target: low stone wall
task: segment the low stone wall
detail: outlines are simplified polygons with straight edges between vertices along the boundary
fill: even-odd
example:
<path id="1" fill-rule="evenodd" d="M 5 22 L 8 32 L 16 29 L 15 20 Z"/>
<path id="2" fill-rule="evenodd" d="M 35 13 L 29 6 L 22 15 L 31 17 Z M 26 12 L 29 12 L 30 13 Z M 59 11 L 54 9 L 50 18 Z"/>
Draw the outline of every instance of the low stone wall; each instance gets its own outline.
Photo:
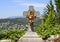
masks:
<path id="1" fill-rule="evenodd" d="M 0 40 L 0 42 L 11 42 L 11 40 Z"/>

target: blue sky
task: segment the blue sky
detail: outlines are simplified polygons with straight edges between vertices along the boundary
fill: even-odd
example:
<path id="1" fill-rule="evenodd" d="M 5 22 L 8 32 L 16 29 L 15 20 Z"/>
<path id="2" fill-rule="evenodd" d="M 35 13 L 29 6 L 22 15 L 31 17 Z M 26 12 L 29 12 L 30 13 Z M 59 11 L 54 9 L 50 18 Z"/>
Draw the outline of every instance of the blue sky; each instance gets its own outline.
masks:
<path id="1" fill-rule="evenodd" d="M 0 18 L 5 18 L 15 16 L 23 16 L 23 11 L 27 11 L 29 6 L 29 5 L 33 5 L 35 10 L 40 12 L 40 16 L 41 15 L 43 14 L 43 10 L 49 2 L 49 0 L 0 0 Z"/>

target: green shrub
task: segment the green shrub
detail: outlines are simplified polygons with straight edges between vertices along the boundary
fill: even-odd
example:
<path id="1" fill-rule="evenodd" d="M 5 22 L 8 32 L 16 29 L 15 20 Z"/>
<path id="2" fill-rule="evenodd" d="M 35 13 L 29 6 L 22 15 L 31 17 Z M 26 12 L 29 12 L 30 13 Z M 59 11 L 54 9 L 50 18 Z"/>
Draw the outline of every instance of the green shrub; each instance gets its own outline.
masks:
<path id="1" fill-rule="evenodd" d="M 55 35 L 59 34 L 60 36 L 60 25 L 55 25 L 57 26 L 53 27 L 50 25 L 49 26 L 44 24 L 45 25 L 41 25 L 36 28 L 36 32 L 39 33 L 37 34 L 42 36 L 42 38 L 46 38 L 47 36 L 47 38 L 51 36 L 51 35 Z"/>
<path id="2" fill-rule="evenodd" d="M 15 42 L 17 42 L 19 39 L 20 38 L 25 34 L 25 30 L 4 30 L 3 33 L 0 34 L 0 39 L 10 39 Z"/>

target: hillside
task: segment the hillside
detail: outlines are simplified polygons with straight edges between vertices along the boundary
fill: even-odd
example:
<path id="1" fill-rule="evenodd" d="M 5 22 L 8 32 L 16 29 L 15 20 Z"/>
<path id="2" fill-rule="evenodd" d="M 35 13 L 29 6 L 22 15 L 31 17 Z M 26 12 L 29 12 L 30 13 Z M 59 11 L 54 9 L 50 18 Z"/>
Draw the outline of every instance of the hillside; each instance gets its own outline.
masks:
<path id="1" fill-rule="evenodd" d="M 24 28 L 27 23 L 28 25 L 28 19 L 26 18 L 8 18 L 4 19 L 0 19 L 0 29 L 6 29 L 17 28 L 15 29 L 20 28 Z M 41 19 L 40 18 L 36 18 L 35 21 L 34 25 L 36 26 L 40 24 Z"/>

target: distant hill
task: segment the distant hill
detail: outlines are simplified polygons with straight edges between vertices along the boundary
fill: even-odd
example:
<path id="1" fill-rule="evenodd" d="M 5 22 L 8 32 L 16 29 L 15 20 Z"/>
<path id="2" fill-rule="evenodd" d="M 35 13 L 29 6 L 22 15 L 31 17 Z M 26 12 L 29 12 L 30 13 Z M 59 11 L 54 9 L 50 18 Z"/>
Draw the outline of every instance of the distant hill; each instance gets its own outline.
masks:
<path id="1" fill-rule="evenodd" d="M 9 18 L 9 19 L 20 18 L 26 18 L 23 16 L 12 16 L 7 18 Z"/>
<path id="2" fill-rule="evenodd" d="M 23 28 L 26 28 L 26 24 L 28 24 L 28 20 L 29 22 L 28 18 L 22 18 L 24 17 L 20 18 L 22 17 L 18 17 L 14 18 L 10 18 L 0 19 L 0 30 L 11 29 L 15 28 L 16 29 L 21 28 L 19 29 Z M 38 16 L 34 21 L 34 27 L 35 27 L 41 24 L 41 20 Z"/>
<path id="3" fill-rule="evenodd" d="M 15 24 L 27 24 L 28 22 L 28 18 L 20 17 L 18 17 L 14 18 L 16 17 L 12 18 L 0 19 L 0 23 L 8 22 L 8 21 Z M 40 18 L 36 18 L 35 21 L 35 23 L 40 24 L 41 19 Z"/>

